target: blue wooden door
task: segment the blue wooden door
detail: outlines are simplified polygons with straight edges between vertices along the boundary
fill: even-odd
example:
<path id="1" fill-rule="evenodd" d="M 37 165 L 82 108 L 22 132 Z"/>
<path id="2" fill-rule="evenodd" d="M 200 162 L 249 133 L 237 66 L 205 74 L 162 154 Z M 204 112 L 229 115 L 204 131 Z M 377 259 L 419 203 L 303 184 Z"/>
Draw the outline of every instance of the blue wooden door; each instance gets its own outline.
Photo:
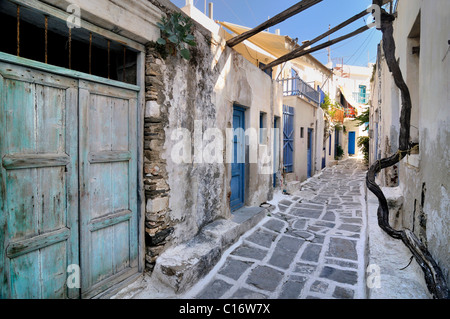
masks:
<path id="1" fill-rule="evenodd" d="M 273 145 L 274 145 L 273 150 L 273 187 L 276 187 L 277 177 L 276 179 L 278 165 L 278 161 L 279 155 L 278 157 L 279 151 L 279 119 L 278 117 L 274 117 L 274 131 L 273 140 L 274 138 Z"/>
<path id="2" fill-rule="evenodd" d="M 294 147 L 294 108 L 283 104 L 283 167 L 285 172 L 289 173 L 293 172 L 294 159 L 293 155 Z"/>
<path id="3" fill-rule="evenodd" d="M 355 154 L 356 136 L 356 132 L 352 131 L 350 131 L 348 135 L 348 140 L 349 138 L 348 145 L 348 153 L 349 155 L 353 155 Z"/>
<path id="4" fill-rule="evenodd" d="M 312 176 L 312 139 L 313 133 L 312 135 L 313 129 L 309 128 L 308 127 L 307 144 L 307 176 L 308 178 Z"/>
<path id="5" fill-rule="evenodd" d="M 235 106 L 233 113 L 233 127 L 234 131 L 233 142 L 233 161 L 231 165 L 231 188 L 230 207 L 232 211 L 242 207 L 245 201 L 245 109 Z"/>
<path id="6" fill-rule="evenodd" d="M 66 282 L 68 265 L 79 264 L 78 243 L 78 183 L 77 160 L 77 133 L 78 81 L 20 66 L 0 62 L 0 154 L 1 162 L 0 177 L 0 298 L 36 299 L 41 298 L 76 298 L 79 294 L 79 289 L 68 289 Z"/>
<path id="7" fill-rule="evenodd" d="M 80 80 L 79 97 L 79 116 L 80 138 L 79 145 L 80 179 L 80 241 L 82 280 L 81 292 L 83 298 L 91 297 L 133 274 L 138 272 L 137 197 L 137 167 L 136 156 L 137 134 L 137 92 Z"/>

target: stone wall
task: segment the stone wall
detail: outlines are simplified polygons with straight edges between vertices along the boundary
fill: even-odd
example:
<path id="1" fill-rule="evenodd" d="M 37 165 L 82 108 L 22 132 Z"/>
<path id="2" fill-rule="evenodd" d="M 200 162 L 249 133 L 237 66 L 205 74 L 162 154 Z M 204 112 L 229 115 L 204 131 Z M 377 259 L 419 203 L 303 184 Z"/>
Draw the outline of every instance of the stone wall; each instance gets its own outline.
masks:
<path id="1" fill-rule="evenodd" d="M 146 100 L 144 122 L 144 182 L 146 206 L 145 229 L 146 255 L 146 268 L 151 271 L 157 258 L 164 249 L 166 243 L 174 229 L 167 215 L 169 203 L 169 193 L 170 189 L 167 181 L 166 160 L 161 157 L 162 150 L 166 137 L 164 128 L 168 121 L 167 111 L 163 107 L 160 96 L 163 86 L 163 73 L 164 63 L 160 55 L 153 47 L 149 45 L 146 51 L 146 63 L 145 67 L 146 73 L 145 79 L 146 85 Z"/>
<path id="2" fill-rule="evenodd" d="M 146 269 L 152 271 L 158 257 L 170 247 L 179 245 L 188 241 L 197 235 L 207 225 L 219 219 L 231 219 L 229 200 L 231 193 L 231 164 L 227 163 L 226 148 L 216 156 L 219 162 L 207 163 L 203 154 L 196 154 L 196 137 L 203 143 L 203 153 L 212 140 L 225 138 L 227 129 L 233 127 L 233 105 L 237 104 L 246 108 L 246 126 L 258 129 L 260 111 L 268 115 L 268 127 L 272 127 L 274 116 L 282 117 L 282 88 L 266 74 L 231 48 L 227 47 L 223 36 L 211 33 L 195 22 L 193 32 L 197 45 L 191 48 L 192 59 L 188 61 L 176 55 L 160 56 L 161 48 L 156 49 L 154 42 L 147 45 L 146 60 L 146 103 L 144 136 L 144 180 L 146 203 L 145 237 L 146 241 Z M 259 174 L 257 164 L 250 164 L 246 170 L 246 193 L 245 204 L 249 206 L 257 206 L 271 199 L 273 191 L 271 174 Z M 185 129 L 190 135 L 189 147 L 192 157 L 190 162 L 177 162 L 172 153 L 179 145 L 180 139 L 175 137 L 178 129 Z M 174 9 L 160 4 L 155 0 L 150 0 L 165 14 L 170 15 Z M 219 136 L 205 137 L 209 128 L 219 132 Z M 269 135 L 267 139 L 267 145 L 273 145 L 273 137 Z"/>

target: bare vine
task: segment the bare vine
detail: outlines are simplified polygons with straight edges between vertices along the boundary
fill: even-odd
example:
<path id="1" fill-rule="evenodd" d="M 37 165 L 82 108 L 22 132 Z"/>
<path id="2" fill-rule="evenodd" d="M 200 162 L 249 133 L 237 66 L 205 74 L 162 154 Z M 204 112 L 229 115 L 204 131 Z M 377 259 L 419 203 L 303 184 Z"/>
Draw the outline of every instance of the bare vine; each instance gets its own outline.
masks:
<path id="1" fill-rule="evenodd" d="M 449 291 L 445 279 L 441 270 L 426 247 L 414 233 L 408 229 L 398 230 L 391 227 L 389 223 L 389 210 L 386 198 L 380 188 L 375 182 L 375 174 L 388 167 L 395 165 L 410 152 L 411 146 L 409 142 L 410 138 L 410 131 L 411 109 L 412 106 L 410 93 L 408 87 L 403 78 L 401 70 L 395 56 L 395 41 L 393 35 L 393 22 L 396 18 L 382 9 L 381 20 L 381 29 L 383 36 L 383 49 L 388 67 L 393 76 L 396 86 L 400 89 L 402 104 L 400 120 L 399 151 L 387 158 L 384 158 L 375 162 L 369 169 L 366 178 L 366 184 L 369 190 L 373 192 L 378 199 L 379 203 L 377 214 L 379 226 L 392 238 L 399 239 L 407 246 L 422 269 L 428 289 L 434 298 L 443 299 L 449 299 Z M 381 6 L 382 4 L 380 0 L 374 0 L 374 4 Z"/>

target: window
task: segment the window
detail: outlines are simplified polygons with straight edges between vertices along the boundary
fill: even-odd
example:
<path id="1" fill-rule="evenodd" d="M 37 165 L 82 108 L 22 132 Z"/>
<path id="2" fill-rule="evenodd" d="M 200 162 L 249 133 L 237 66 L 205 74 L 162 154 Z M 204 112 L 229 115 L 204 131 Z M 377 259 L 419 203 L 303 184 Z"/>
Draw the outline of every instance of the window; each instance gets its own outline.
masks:
<path id="1" fill-rule="evenodd" d="M 300 138 L 304 138 L 304 127 L 301 127 L 300 130 Z"/>
<path id="2" fill-rule="evenodd" d="M 261 144 L 265 144 L 264 142 L 266 139 L 267 135 L 266 124 L 265 125 L 266 119 L 266 113 L 262 112 L 260 112 L 259 123 L 260 128 L 259 131 L 259 143 Z"/>
<path id="3" fill-rule="evenodd" d="M 22 6 L 18 10 L 14 3 L 7 1 L 2 1 L 2 9 L 0 13 L 0 28 L 9 32 L 2 32 L 2 41 L 0 41 L 0 51 L 6 53 L 64 68 L 131 84 L 136 84 L 137 74 L 137 53 L 133 49 L 126 47 L 121 43 L 108 39 L 101 35 L 82 28 L 68 28 L 65 20 L 61 20 L 53 16 L 43 15 L 45 13 Z M 16 31 L 19 25 L 19 41 Z M 19 23 L 16 19 L 19 15 Z"/>

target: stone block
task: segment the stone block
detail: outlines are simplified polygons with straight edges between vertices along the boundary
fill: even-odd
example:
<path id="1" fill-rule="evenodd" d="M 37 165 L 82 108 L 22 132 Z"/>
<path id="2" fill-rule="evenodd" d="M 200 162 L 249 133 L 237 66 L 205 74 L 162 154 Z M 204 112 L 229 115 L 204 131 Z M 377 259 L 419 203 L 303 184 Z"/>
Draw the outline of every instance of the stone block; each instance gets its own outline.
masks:
<path id="1" fill-rule="evenodd" d="M 155 118 L 159 118 L 161 114 L 160 113 L 160 108 L 159 104 L 155 101 L 148 101 L 146 102 L 145 113 L 145 117 L 149 118 L 151 117 Z"/>
<path id="2" fill-rule="evenodd" d="M 343 270 L 325 266 L 320 274 L 320 277 L 346 284 L 355 285 L 357 282 L 358 277 L 357 272 L 348 270 Z"/>
<path id="3" fill-rule="evenodd" d="M 283 277 L 283 273 L 273 268 L 265 266 L 259 266 L 252 270 L 252 271 L 248 277 L 246 283 L 256 287 L 263 290 L 271 291 L 275 291 L 280 282 Z"/>
<path id="4" fill-rule="evenodd" d="M 299 296 L 304 286 L 306 281 L 306 277 L 296 276 L 291 276 L 287 282 L 283 285 L 281 293 L 279 297 L 279 299 L 298 299 Z"/>
<path id="5" fill-rule="evenodd" d="M 336 238 L 332 237 L 330 240 L 329 249 L 326 255 L 332 257 L 354 260 L 356 261 L 358 259 L 358 255 L 356 249 L 356 241 L 340 238 Z"/>
<path id="6" fill-rule="evenodd" d="M 167 197 L 159 197 L 161 198 L 149 199 L 147 200 L 146 207 L 146 212 L 149 213 L 156 213 L 168 208 L 169 202 L 169 198 Z"/>
<path id="7" fill-rule="evenodd" d="M 203 289 L 202 292 L 196 297 L 199 299 L 219 299 L 228 289 L 232 287 L 233 286 L 229 284 L 222 280 L 216 280 Z"/>
<path id="8" fill-rule="evenodd" d="M 187 243 L 171 247 L 158 257 L 152 274 L 153 278 L 177 294 L 184 292 L 200 279 L 206 275 L 220 259 L 222 251 L 220 245 L 216 242 L 207 237 L 203 238 L 197 237 Z"/>

